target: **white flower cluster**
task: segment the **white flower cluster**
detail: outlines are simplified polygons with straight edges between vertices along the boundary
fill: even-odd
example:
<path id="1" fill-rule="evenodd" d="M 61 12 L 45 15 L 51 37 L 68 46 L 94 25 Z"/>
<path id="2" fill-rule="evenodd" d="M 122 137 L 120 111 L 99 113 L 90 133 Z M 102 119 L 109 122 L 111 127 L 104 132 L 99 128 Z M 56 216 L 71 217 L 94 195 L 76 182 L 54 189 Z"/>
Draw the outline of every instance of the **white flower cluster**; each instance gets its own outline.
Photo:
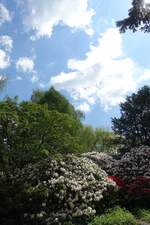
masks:
<path id="1" fill-rule="evenodd" d="M 47 221 L 43 224 L 54 224 L 61 221 L 78 217 L 88 216 L 96 213 L 95 205 L 100 202 L 106 192 L 115 189 L 115 183 L 107 179 L 107 175 L 105 171 L 104 171 L 89 159 L 82 157 L 80 158 L 72 155 L 68 155 L 65 159 L 53 160 L 47 160 L 41 163 L 39 163 L 33 167 L 31 166 L 21 171 L 21 175 L 18 177 L 25 179 L 28 184 L 30 184 L 27 191 L 30 197 L 29 199 L 31 207 L 30 210 L 24 213 L 24 217 L 29 219 L 37 219 Z M 37 201 L 39 206 L 33 206 Z M 36 211 L 32 210 L 36 208 Z"/>
<path id="2" fill-rule="evenodd" d="M 150 147 L 144 146 L 140 146 L 142 147 L 130 149 L 130 152 L 125 153 L 121 159 L 121 160 L 116 161 L 112 168 L 113 174 L 113 175 L 117 176 L 121 178 L 126 182 L 131 181 L 135 179 L 140 176 L 149 177 L 150 179 Z"/>
<path id="3" fill-rule="evenodd" d="M 86 157 L 91 160 L 95 163 L 102 169 L 108 173 L 110 176 L 112 169 L 112 168 L 114 164 L 115 162 L 116 164 L 116 160 L 114 159 L 109 155 L 105 153 L 101 152 L 90 152 L 86 153 L 83 153 L 82 156 L 85 157 Z"/>

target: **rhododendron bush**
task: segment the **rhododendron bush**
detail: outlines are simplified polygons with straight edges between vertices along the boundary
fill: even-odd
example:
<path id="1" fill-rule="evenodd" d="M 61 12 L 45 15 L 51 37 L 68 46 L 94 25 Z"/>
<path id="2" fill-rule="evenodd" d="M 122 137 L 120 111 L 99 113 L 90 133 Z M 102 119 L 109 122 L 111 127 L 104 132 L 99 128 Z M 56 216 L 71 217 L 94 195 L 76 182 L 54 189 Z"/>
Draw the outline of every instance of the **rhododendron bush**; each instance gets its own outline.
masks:
<path id="1" fill-rule="evenodd" d="M 139 203 L 143 203 L 142 202 L 146 205 L 150 205 L 150 147 L 142 146 L 141 147 L 132 149 L 124 155 L 121 159 L 116 162 L 115 163 L 112 168 L 113 174 L 115 177 L 119 177 L 124 183 L 123 191 L 124 190 L 125 191 L 127 200 L 131 201 L 133 200 Z"/>
<path id="2" fill-rule="evenodd" d="M 85 157 L 86 157 L 91 160 L 98 165 L 101 169 L 105 170 L 108 174 L 111 174 L 112 170 L 112 168 L 117 161 L 112 157 L 109 155 L 105 153 L 101 152 L 89 152 L 87 153 L 83 153 L 82 156 Z"/>
<path id="3" fill-rule="evenodd" d="M 122 156 L 121 160 L 116 161 L 112 168 L 113 172 L 113 175 L 117 176 L 123 179 L 123 181 L 127 182 L 131 182 L 133 180 L 137 179 L 137 177 L 141 176 L 146 177 L 150 177 L 150 147 L 142 146 L 141 147 L 132 149 L 128 152 Z"/>
<path id="4" fill-rule="evenodd" d="M 97 164 L 97 165 L 108 173 L 108 179 L 113 180 L 119 188 L 119 189 L 124 191 L 124 193 L 123 197 L 126 197 L 127 200 L 135 200 L 143 201 L 150 202 L 150 147 L 142 146 L 141 147 L 132 149 L 128 152 L 124 154 L 120 160 L 116 160 L 106 154 L 102 153 L 90 152 L 91 153 L 82 154 L 86 157 L 90 159 Z"/>
<path id="5" fill-rule="evenodd" d="M 109 193 L 115 189 L 115 183 L 107 178 L 107 173 L 98 167 L 98 166 L 88 159 L 83 157 L 81 158 L 71 155 L 61 159 L 55 160 L 49 159 L 27 167 L 21 170 L 14 171 L 14 175 L 8 176 L 1 174 L 1 185 L 5 184 L 6 188 L 5 191 L 9 192 L 14 189 L 8 202 L 14 202 L 16 210 L 15 214 L 18 215 L 18 224 L 23 224 L 19 221 L 24 221 L 24 224 L 56 224 L 65 220 L 70 220 L 74 218 L 92 215 L 96 213 L 95 207 L 98 202 L 99 205 L 106 192 Z M 18 188 L 22 196 L 18 196 L 17 190 Z M 5 197 L 5 193 L 3 193 L 3 202 L 6 201 Z M 7 183 L 9 183 L 10 190 L 7 190 Z M 8 217 L 12 214 L 9 211 Z"/>

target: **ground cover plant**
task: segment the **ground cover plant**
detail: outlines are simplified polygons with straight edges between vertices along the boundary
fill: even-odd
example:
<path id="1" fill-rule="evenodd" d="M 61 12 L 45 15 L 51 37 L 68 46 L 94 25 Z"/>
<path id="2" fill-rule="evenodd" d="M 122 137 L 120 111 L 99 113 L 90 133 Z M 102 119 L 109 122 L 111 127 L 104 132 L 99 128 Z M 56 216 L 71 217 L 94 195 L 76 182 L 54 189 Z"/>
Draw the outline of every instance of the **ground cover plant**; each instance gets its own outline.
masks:
<path id="1" fill-rule="evenodd" d="M 136 208 L 135 213 L 136 217 L 140 220 L 145 222 L 150 223 L 150 209 L 146 209 L 145 207 L 145 209 L 141 208 L 137 209 Z"/>
<path id="2" fill-rule="evenodd" d="M 137 221 L 133 215 L 128 211 L 124 209 L 118 207 L 118 208 L 113 209 L 109 212 L 103 215 L 99 216 L 98 216 L 95 218 L 94 219 L 91 223 L 88 224 L 91 225 L 136 225 L 137 223 Z"/>

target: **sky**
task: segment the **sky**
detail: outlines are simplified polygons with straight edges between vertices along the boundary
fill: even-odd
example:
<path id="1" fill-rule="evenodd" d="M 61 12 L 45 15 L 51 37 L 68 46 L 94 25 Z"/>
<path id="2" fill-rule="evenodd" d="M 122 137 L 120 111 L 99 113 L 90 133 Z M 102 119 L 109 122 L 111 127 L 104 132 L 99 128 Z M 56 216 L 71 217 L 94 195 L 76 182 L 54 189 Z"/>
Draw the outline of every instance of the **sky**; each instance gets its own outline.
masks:
<path id="1" fill-rule="evenodd" d="M 7 96 L 19 96 L 20 101 L 30 99 L 33 90 L 39 89 L 46 90 L 52 86 L 65 95 L 72 104 L 78 109 L 84 112 L 85 116 L 84 123 L 89 124 L 95 127 L 102 127 L 107 129 L 111 129 L 111 118 L 115 116 L 119 117 L 120 113 L 119 108 L 119 104 L 125 101 L 126 96 L 130 95 L 144 85 L 150 85 L 150 46 L 149 42 L 150 34 L 145 34 L 139 31 L 135 33 L 128 31 L 121 35 L 115 25 L 116 21 L 127 17 L 129 8 L 131 7 L 131 0 L 37 0 L 0 0 L 0 77 L 7 76 L 8 79 L 7 84 L 0 96 L 1 99 Z"/>

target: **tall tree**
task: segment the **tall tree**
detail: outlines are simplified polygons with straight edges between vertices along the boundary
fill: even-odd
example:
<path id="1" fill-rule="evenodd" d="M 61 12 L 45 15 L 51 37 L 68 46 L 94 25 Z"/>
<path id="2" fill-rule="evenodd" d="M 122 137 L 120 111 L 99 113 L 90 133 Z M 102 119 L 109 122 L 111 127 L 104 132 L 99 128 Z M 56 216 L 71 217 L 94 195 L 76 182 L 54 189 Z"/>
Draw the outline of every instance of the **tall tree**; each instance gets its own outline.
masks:
<path id="1" fill-rule="evenodd" d="M 61 113 L 66 113 L 72 116 L 74 117 L 72 118 L 77 118 L 79 119 L 83 117 L 83 113 L 82 113 L 79 111 L 74 109 L 73 105 L 69 103 L 69 101 L 59 92 L 52 87 L 47 91 L 35 90 L 32 95 L 31 97 L 31 101 L 42 105 L 47 103 L 49 111 L 50 110 L 55 110 Z"/>
<path id="2" fill-rule="evenodd" d="M 150 4 L 146 3 L 146 1 L 142 0 L 132 0 L 132 7 L 130 10 L 129 8 L 128 17 L 122 20 L 117 22 L 117 26 L 119 27 L 121 32 L 125 32 L 128 29 L 133 30 L 131 31 L 136 32 L 139 28 L 142 31 L 146 32 L 150 32 Z"/>
<path id="3" fill-rule="evenodd" d="M 120 118 L 114 118 L 112 119 L 113 127 L 112 127 L 115 133 L 120 135 L 122 138 L 123 144 L 128 148 L 129 148 L 142 145 L 146 145 L 150 146 L 150 87 L 148 86 L 144 86 L 144 87 L 140 89 L 137 93 L 127 97 L 125 102 L 120 104 L 120 108 L 121 114 Z"/>
<path id="4" fill-rule="evenodd" d="M 93 144 L 93 150 L 95 151 L 108 153 L 112 153 L 116 151 L 117 147 L 116 141 L 117 137 L 114 133 L 105 129 L 101 128 L 96 128 L 95 131 L 95 140 Z"/>
<path id="5" fill-rule="evenodd" d="M 1 163 L 7 165 L 7 161 L 9 165 L 21 167 L 28 163 L 36 161 L 45 156 L 49 155 L 60 154 L 75 153 L 79 152 L 81 148 L 79 140 L 79 136 L 78 132 L 80 125 L 73 117 L 69 115 L 64 113 L 60 113 L 56 111 L 50 111 L 46 105 L 42 106 L 38 104 L 34 103 L 24 102 L 18 105 L 17 103 L 9 99 L 0 103 L 0 151 Z"/>
<path id="6" fill-rule="evenodd" d="M 98 128 L 94 129 L 90 126 L 83 126 L 83 127 L 80 132 L 80 136 L 83 149 L 84 152 L 96 151 L 99 152 L 111 153 L 115 152 L 118 146 L 117 143 L 117 136 L 112 132 L 102 128 Z"/>

